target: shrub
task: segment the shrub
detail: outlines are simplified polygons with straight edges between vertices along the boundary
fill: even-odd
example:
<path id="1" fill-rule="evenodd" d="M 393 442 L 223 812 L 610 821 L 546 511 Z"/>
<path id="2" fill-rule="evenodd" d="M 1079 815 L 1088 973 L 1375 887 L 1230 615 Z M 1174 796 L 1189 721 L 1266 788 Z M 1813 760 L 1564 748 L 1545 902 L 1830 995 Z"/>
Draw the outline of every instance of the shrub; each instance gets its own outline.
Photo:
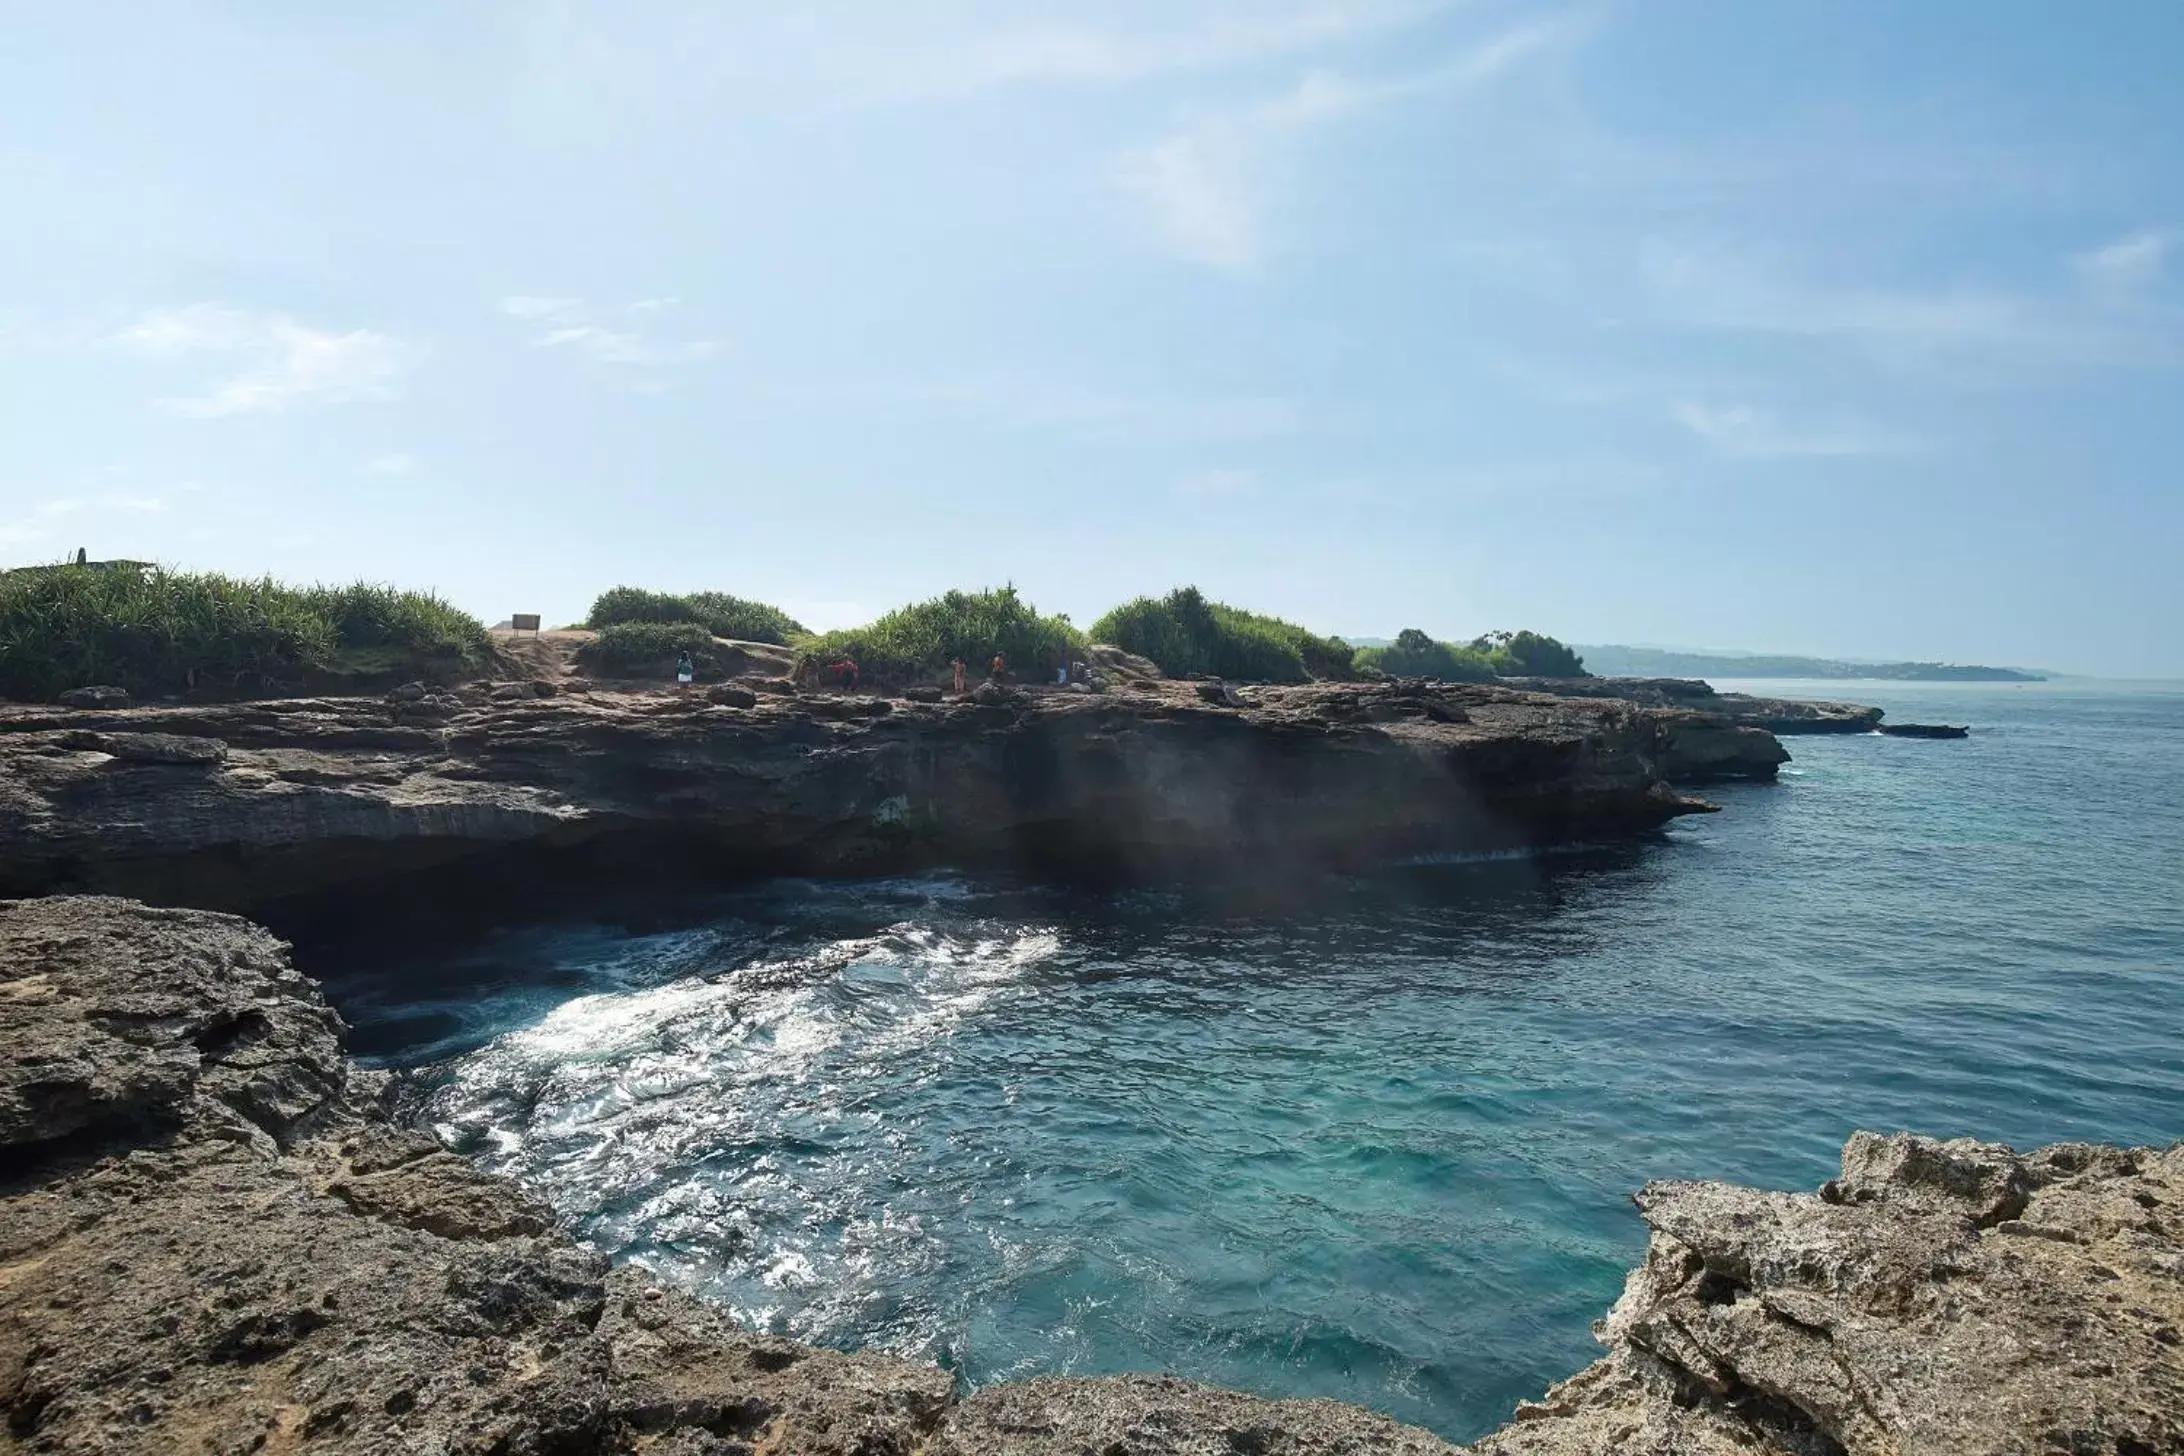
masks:
<path id="1" fill-rule="evenodd" d="M 1170 674 L 1204 673 L 1241 680 L 1279 682 L 1348 677 L 1354 670 L 1354 651 L 1340 638 L 1318 636 L 1292 623 L 1207 600 L 1196 587 L 1181 587 L 1160 598 L 1141 597 L 1114 608 L 1093 625 L 1092 637 L 1145 657 Z"/>
<path id="2" fill-rule="evenodd" d="M 1496 675 L 1493 664 L 1485 653 L 1434 639 L 1417 628 L 1404 629 L 1390 646 L 1362 650 L 1356 656 L 1358 666 L 1373 668 L 1396 677 L 1429 677 L 1448 681 L 1471 682 L 1491 681 Z"/>
<path id="3" fill-rule="evenodd" d="M 393 648 L 428 656 L 476 657 L 484 650 L 489 637 L 479 621 L 429 592 L 404 591 L 388 585 L 359 582 L 343 588 L 313 587 L 301 593 L 310 608 L 331 621 L 339 644 L 344 649 Z"/>
<path id="4" fill-rule="evenodd" d="M 602 594 L 594 603 L 585 625 L 595 629 L 634 623 L 698 623 L 706 627 L 711 635 L 736 640 L 783 644 L 806 633 L 803 626 L 777 607 L 716 592 L 672 594 L 619 585 Z"/>
<path id="5" fill-rule="evenodd" d="M 594 639 L 577 648 L 577 660 L 585 670 L 603 676 L 657 676 L 673 666 L 683 652 L 691 652 L 695 665 L 709 674 L 718 666 L 713 634 L 702 624 L 690 621 L 623 621 L 601 628 Z"/>
<path id="6" fill-rule="evenodd" d="M 1050 678 L 1065 652 L 1075 653 L 1084 638 L 1063 615 L 1042 616 L 1009 586 L 975 593 L 952 591 L 927 601 L 898 608 L 865 627 L 829 632 L 804 643 L 804 662 L 828 663 L 846 656 L 858 663 L 861 675 L 868 680 L 901 683 L 944 675 L 959 656 L 981 677 L 996 652 L 1004 656 L 1013 675 Z"/>
<path id="7" fill-rule="evenodd" d="M 1497 673 L 1503 676 L 1574 677 L 1589 676 L 1579 655 L 1555 638 L 1525 630 L 1513 633 L 1504 631 L 1485 634 L 1470 643 L 1472 650 L 1486 655 Z"/>
<path id="8" fill-rule="evenodd" d="M 347 588 L 292 588 L 267 579 L 248 581 L 212 574 L 59 567 L 0 574 L 0 696 L 43 699 L 92 682 L 119 685 L 142 697 L 196 690 L 224 693 L 258 691 L 300 684 L 314 674 L 342 669 L 345 654 L 465 661 L 481 656 L 487 639 L 482 624 L 434 596 L 361 583 Z"/>

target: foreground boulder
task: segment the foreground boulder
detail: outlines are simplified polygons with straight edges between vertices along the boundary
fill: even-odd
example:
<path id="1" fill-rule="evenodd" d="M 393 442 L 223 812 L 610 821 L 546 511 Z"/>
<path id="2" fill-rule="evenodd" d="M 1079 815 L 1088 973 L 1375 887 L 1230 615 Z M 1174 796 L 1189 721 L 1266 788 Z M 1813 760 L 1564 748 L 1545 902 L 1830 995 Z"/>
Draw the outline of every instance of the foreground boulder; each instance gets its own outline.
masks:
<path id="1" fill-rule="evenodd" d="M 1711 1183 L 1654 1183 L 1637 1197 L 1653 1236 L 1646 1260 L 1599 1331 L 1612 1354 L 1551 1391 L 1478 1449 L 1500 1456 L 1558 1456 L 1620 1451 L 1716 1456 L 2042 1452 L 2137 1456 L 2184 1451 L 2184 1147 L 2163 1151 L 2063 1143 L 2022 1157 L 2004 1145 L 1859 1133 L 1845 1146 L 1841 1177 L 1814 1195 L 1770 1193 Z"/>
<path id="2" fill-rule="evenodd" d="M 0 902 L 0 1452 L 606 1453 L 610 1456 L 1451 1456 L 1433 1435 L 1338 1402 L 1265 1400 L 1162 1376 L 1028 1380 L 963 1395 L 940 1369 L 883 1356 L 825 1351 L 740 1329 L 719 1311 L 577 1248 L 521 1190 L 387 1120 L 383 1075 L 356 1072 L 340 1052 L 340 1021 L 271 935 L 239 918 L 92 897 Z M 1474 1448 L 1498 1456 L 1857 1456 L 2059 1452 L 2152 1456 L 2184 1449 L 2184 1152 L 2064 1144 L 2022 1156 L 2001 1145 L 1858 1133 L 1845 1149 L 1841 1177 L 1811 1196 L 1704 1183 L 1654 1183 L 1639 1196 L 1652 1247 L 1599 1331 L 1610 1352 Z"/>
<path id="3" fill-rule="evenodd" d="M 1024 869 L 1070 877 L 1283 872 L 1310 875 L 1419 855 L 1509 848 L 1635 833 L 1707 807 L 1671 785 L 1772 777 L 1787 755 L 1772 735 L 1707 713 L 1430 682 L 1233 689 L 1225 684 L 1139 682 L 1103 695 L 982 684 L 966 700 L 922 701 L 843 693 L 761 693 L 739 684 L 688 694 L 402 688 L 384 699 L 320 698 L 95 712 L 0 706 L 0 893 L 94 890 L 261 913 L 275 900 L 412 875 L 449 888 L 466 859 L 485 881 L 508 879 L 506 850 L 577 860 L 586 883 L 647 864 L 647 851 L 714 880 L 735 873 L 881 873 L 939 865 Z"/>

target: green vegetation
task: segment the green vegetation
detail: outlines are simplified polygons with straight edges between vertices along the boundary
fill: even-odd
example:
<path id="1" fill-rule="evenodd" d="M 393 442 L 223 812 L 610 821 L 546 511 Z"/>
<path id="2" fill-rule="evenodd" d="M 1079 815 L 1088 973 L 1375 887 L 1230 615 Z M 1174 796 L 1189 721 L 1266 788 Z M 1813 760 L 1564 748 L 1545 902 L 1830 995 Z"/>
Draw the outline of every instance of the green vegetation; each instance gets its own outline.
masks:
<path id="1" fill-rule="evenodd" d="M 230 694 L 302 686 L 327 675 L 363 676 L 478 662 L 486 652 L 487 634 L 479 622 L 433 595 L 366 583 L 343 587 L 294 588 L 266 579 L 248 581 L 212 574 L 60 567 L 0 574 L 0 696 L 41 700 L 78 686 L 111 683 L 143 697 L 196 692 Z"/>
<path id="2" fill-rule="evenodd" d="M 1050 679 L 1065 652 L 1076 652 L 1084 638 L 1064 616 L 1042 616 L 1010 586 L 976 593 L 951 591 L 930 600 L 896 609 L 867 626 L 822 634 L 801 642 L 805 662 L 829 663 L 844 657 L 856 662 L 866 682 L 903 683 L 943 676 L 958 657 L 966 661 L 974 678 L 984 676 L 994 654 L 1003 654 L 1013 677 Z"/>
<path id="3" fill-rule="evenodd" d="M 1150 659 L 1168 674 L 1206 673 L 1239 680 L 1281 682 L 1348 678 L 1354 672 L 1353 651 L 1341 638 L 1322 637 L 1292 623 L 1207 600 L 1196 587 L 1182 587 L 1158 599 L 1143 596 L 1110 611 L 1092 626 L 1093 638 Z"/>
<path id="4" fill-rule="evenodd" d="M 785 645 L 806 632 L 803 626 L 777 607 L 716 592 L 672 594 L 619 585 L 602 594 L 593 605 L 584 626 L 602 630 L 621 624 L 695 623 L 704 627 L 710 635 L 729 639 Z"/>
<path id="5" fill-rule="evenodd" d="M 1555 638 L 1526 630 L 1513 633 L 1502 631 L 1483 635 L 1469 644 L 1472 650 L 1486 655 L 1498 675 L 1567 678 L 1588 676 L 1582 659 L 1576 652 Z"/>
<path id="6" fill-rule="evenodd" d="M 1420 629 L 1405 628 L 1389 646 L 1360 649 L 1355 659 L 1360 667 L 1376 669 L 1394 677 L 1423 677 L 1462 682 L 1491 682 L 1496 675 L 1494 662 L 1485 652 L 1436 640 Z"/>
<path id="7" fill-rule="evenodd" d="M 714 651 L 714 635 L 702 624 L 691 621 L 621 621 L 600 629 L 595 639 L 580 646 L 575 654 L 579 665 L 588 672 L 604 677 L 664 676 L 683 652 L 689 652 L 700 676 L 718 676 L 719 659 Z"/>

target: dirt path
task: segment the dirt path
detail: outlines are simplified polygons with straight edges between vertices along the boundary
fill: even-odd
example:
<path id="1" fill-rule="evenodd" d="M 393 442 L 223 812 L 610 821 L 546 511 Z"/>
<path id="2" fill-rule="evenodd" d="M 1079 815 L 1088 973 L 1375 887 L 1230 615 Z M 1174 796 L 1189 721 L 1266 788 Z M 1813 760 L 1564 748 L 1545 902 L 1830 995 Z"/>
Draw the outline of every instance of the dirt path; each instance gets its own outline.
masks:
<path id="1" fill-rule="evenodd" d="M 575 658 L 578 648 L 597 637 L 594 631 L 578 629 L 549 630 L 534 632 L 495 628 L 490 631 L 494 648 L 513 676 L 559 682 L 578 675 Z"/>
<path id="2" fill-rule="evenodd" d="M 596 681 L 601 688 L 647 690 L 664 685 L 660 678 L 616 679 L 585 673 L 577 661 L 578 650 L 598 635 L 589 629 L 563 629 L 534 632 L 495 628 L 489 631 L 503 678 L 550 681 L 558 684 L 581 678 Z M 716 639 L 716 654 L 727 667 L 728 677 L 781 677 L 791 673 L 797 656 L 794 649 L 776 645 Z"/>

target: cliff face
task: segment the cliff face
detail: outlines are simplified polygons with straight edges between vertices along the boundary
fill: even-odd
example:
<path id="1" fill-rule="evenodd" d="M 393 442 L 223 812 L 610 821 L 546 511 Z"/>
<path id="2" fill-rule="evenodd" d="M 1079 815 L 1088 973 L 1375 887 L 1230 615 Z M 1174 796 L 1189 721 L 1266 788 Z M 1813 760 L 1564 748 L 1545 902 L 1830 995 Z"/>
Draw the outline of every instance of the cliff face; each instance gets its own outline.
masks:
<path id="1" fill-rule="evenodd" d="M 386 1121 L 379 1078 L 346 1064 L 339 1020 L 273 937 L 242 919 L 98 897 L 0 902 L 0 1452 L 237 1452 L 915 1456 L 1421 1456 L 1454 1451 L 1427 1433 L 1330 1401 L 1268 1401 L 1158 1376 L 1031 1380 L 960 1397 L 943 1371 L 881 1356 L 824 1351 L 738 1329 L 707 1307 L 575 1248 L 520 1191 Z M 2023 1157 L 1996 1145 L 1858 1134 L 1845 1150 L 1842 1175 L 1816 1195 L 1765 1193 L 1716 1184 L 1655 1183 L 1638 1197 L 1653 1243 L 1599 1333 L 1610 1353 L 1475 1448 L 1498 1456 L 2057 1452 L 2140 1456 L 2184 1450 L 2184 1152 L 2063 1145 Z"/>
<path id="2" fill-rule="evenodd" d="M 495 847 L 567 848 L 613 836 L 675 836 L 678 856 L 714 867 L 791 872 L 877 871 L 941 863 L 1018 865 L 1082 875 L 1284 862 L 1306 870 L 1371 863 L 1406 854 L 1503 847 L 1643 829 L 1707 806 L 1672 791 L 1669 782 L 1770 777 L 1787 756 L 1769 734 L 1702 714 L 1482 688 L 1422 685 L 1233 689 L 1164 682 L 1106 695 L 982 693 L 992 701 L 925 703 L 842 695 L 580 693 L 538 697 L 519 687 L 388 699 L 317 699 L 112 711 L 0 708 L 0 890 L 123 889 L 167 900 L 247 908 L 280 896 L 440 864 Z"/>

